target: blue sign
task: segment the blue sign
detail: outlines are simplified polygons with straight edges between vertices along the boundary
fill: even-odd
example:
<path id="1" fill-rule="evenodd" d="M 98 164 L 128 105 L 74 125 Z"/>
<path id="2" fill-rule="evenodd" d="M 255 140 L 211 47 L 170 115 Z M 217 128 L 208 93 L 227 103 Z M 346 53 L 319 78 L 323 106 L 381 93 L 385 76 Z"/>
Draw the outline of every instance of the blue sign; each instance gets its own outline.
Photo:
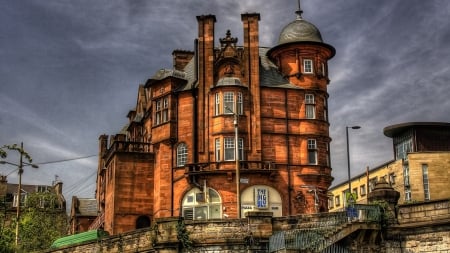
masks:
<path id="1" fill-rule="evenodd" d="M 257 188 L 255 189 L 256 207 L 259 209 L 263 209 L 268 208 L 268 190 L 265 188 Z"/>

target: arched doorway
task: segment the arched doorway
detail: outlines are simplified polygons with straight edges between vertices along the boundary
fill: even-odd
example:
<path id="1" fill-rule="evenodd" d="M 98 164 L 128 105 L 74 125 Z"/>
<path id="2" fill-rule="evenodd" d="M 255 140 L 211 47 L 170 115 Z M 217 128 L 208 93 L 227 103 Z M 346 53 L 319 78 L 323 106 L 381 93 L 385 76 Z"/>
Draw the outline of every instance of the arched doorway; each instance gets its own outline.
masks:
<path id="1" fill-rule="evenodd" d="M 145 228 L 150 227 L 151 222 L 149 217 L 147 216 L 139 216 L 136 220 L 136 229 Z"/>

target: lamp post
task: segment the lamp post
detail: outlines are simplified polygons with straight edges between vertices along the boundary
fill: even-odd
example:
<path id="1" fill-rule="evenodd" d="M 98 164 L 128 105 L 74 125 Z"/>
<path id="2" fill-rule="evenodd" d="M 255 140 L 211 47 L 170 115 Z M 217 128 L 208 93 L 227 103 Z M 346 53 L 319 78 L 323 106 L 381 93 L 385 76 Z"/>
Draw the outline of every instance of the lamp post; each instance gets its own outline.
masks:
<path id="1" fill-rule="evenodd" d="M 240 170 L 239 165 L 240 167 L 239 160 L 239 150 L 238 129 L 238 114 L 236 113 L 228 107 L 226 106 L 225 108 L 232 113 L 234 117 L 234 122 L 233 120 L 234 125 L 235 135 L 235 157 L 236 177 L 236 190 L 237 210 L 237 218 L 240 219 L 241 217 L 241 211 L 240 190 Z"/>
<path id="2" fill-rule="evenodd" d="M 20 206 L 21 194 L 22 181 L 23 167 L 26 166 L 31 166 L 34 168 L 38 168 L 38 165 L 29 163 L 23 161 L 23 157 L 25 153 L 23 149 L 23 143 L 21 143 L 20 149 L 14 149 L 16 150 L 20 153 L 19 164 L 17 164 L 5 161 L 0 161 L 0 164 L 8 164 L 19 167 L 18 168 L 18 172 L 19 180 L 18 182 L 17 197 L 16 220 L 15 242 L 16 246 L 18 246 L 19 234 L 19 220 L 21 212 Z"/>
<path id="3" fill-rule="evenodd" d="M 349 198 L 348 202 L 350 202 L 350 200 L 353 200 L 351 189 L 351 176 L 350 161 L 350 157 L 349 152 L 350 154 L 349 147 L 349 138 L 348 129 L 359 129 L 362 127 L 358 126 L 350 126 L 352 127 L 346 126 L 346 136 L 347 152 L 347 156 L 348 174 L 348 186 Z M 349 205 L 347 202 L 347 206 Z"/>

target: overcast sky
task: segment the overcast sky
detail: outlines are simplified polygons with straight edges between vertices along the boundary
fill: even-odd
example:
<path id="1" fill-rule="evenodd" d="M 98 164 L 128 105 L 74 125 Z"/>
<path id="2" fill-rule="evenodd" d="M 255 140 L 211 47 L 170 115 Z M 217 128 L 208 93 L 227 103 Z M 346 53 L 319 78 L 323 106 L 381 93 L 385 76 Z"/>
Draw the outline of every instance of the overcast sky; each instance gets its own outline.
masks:
<path id="1" fill-rule="evenodd" d="M 138 86 L 162 68 L 171 68 L 173 49 L 193 50 L 197 31 L 196 15 L 216 14 L 216 46 L 229 28 L 242 46 L 242 26 L 240 13 L 261 13 L 260 30 L 260 46 L 274 47 L 282 28 L 296 18 L 297 0 L 226 0 L 167 0 L 161 1 L 145 0 L 35 0 L 0 0 L 0 145 L 23 142 L 26 150 L 41 167 L 37 170 L 26 167 L 22 182 L 30 184 L 51 184 L 56 175 L 63 181 L 66 200 L 70 203 L 72 195 L 94 198 L 99 134 L 117 134 L 127 121 L 126 114 L 135 106 Z M 450 95 L 450 1 L 444 0 L 302 0 L 303 18 L 318 27 L 325 42 L 336 48 L 337 54 L 329 63 L 330 72 L 329 103 L 332 166 L 335 185 L 347 179 L 347 166 L 345 126 L 360 125 L 360 130 L 350 130 L 350 155 L 352 176 L 365 172 L 366 165 L 372 168 L 393 159 L 392 139 L 383 136 L 383 128 L 389 125 L 413 121 L 449 122 Z M 17 174 L 14 166 L 0 164 L 0 173 L 7 174 L 9 183 L 17 183 Z M 11 153 L 7 160 L 18 164 L 18 157 Z M 78 157 L 89 157 L 84 159 L 71 160 Z"/>

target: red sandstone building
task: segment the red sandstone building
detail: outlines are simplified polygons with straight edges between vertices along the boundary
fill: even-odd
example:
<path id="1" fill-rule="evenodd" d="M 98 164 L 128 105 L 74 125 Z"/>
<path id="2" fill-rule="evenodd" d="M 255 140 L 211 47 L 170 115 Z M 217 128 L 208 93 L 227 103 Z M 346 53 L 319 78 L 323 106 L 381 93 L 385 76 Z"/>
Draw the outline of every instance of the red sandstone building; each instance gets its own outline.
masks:
<path id="1" fill-rule="evenodd" d="M 100 151 L 96 195 L 100 214 L 90 228 L 103 228 L 111 234 L 115 234 L 149 226 L 154 218 L 175 217 L 194 220 L 204 220 L 244 217 L 249 211 L 271 211 L 275 217 L 326 211 L 328 199 L 326 192 L 332 181 L 329 151 L 330 142 L 327 101 L 328 70 L 328 61 L 335 55 L 335 48 L 323 42 L 318 28 L 303 19 L 299 9 L 296 19 L 285 27 L 280 34 L 278 44 L 271 48 L 261 47 L 259 43 L 259 27 L 260 15 L 256 13 L 242 14 L 243 36 L 242 46 L 230 31 L 223 31 L 223 37 L 216 41 L 214 25 L 216 21 L 215 15 L 198 16 L 198 37 L 195 41 L 194 51 L 174 50 L 173 55 L 173 69 L 161 69 L 144 84 L 139 86 L 136 107 L 128 113 L 129 122 L 120 133 L 110 137 L 103 135 L 99 138 Z"/>

